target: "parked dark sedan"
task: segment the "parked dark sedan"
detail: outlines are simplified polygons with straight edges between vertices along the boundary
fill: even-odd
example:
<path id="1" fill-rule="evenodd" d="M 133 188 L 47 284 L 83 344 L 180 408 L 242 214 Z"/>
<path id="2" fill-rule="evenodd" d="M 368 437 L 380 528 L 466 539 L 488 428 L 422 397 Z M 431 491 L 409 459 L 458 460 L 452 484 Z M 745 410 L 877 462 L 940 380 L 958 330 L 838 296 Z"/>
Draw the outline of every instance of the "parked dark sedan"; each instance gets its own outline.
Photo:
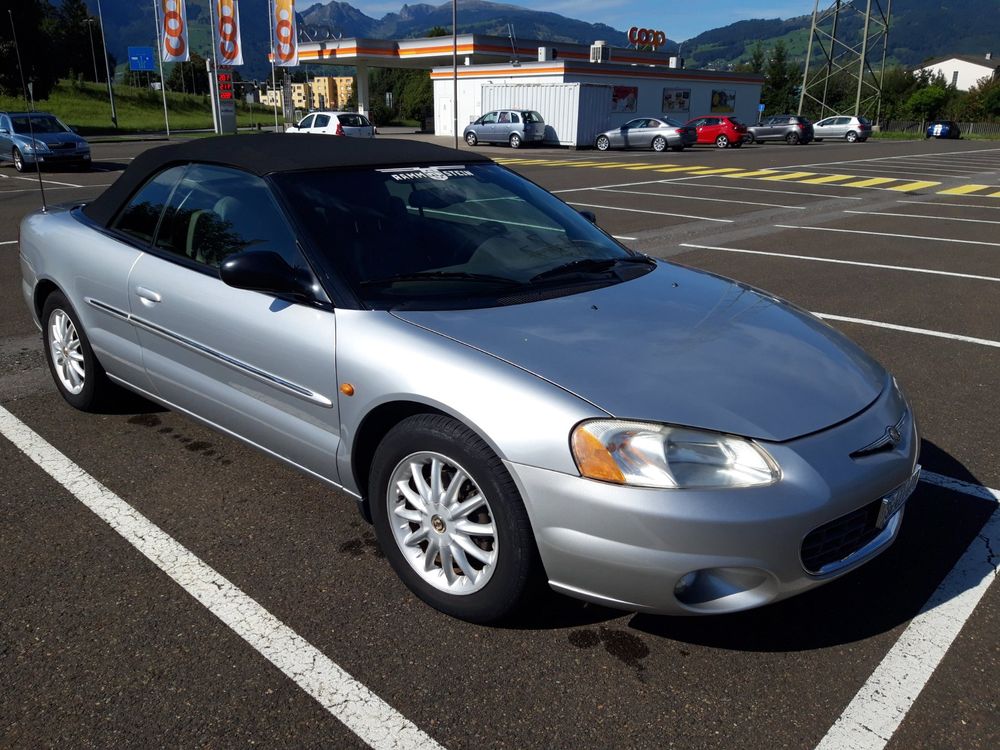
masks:
<path id="1" fill-rule="evenodd" d="M 925 138 L 930 138 L 959 139 L 961 136 L 961 132 L 957 123 L 953 121 L 938 120 L 930 123 L 927 127 L 925 134 Z"/>
<path id="2" fill-rule="evenodd" d="M 746 142 L 751 143 L 757 141 L 783 141 L 791 145 L 806 144 L 813 140 L 814 136 L 813 127 L 810 121 L 803 117 L 795 115 L 779 115 L 763 119 L 760 124 L 748 127 Z"/>

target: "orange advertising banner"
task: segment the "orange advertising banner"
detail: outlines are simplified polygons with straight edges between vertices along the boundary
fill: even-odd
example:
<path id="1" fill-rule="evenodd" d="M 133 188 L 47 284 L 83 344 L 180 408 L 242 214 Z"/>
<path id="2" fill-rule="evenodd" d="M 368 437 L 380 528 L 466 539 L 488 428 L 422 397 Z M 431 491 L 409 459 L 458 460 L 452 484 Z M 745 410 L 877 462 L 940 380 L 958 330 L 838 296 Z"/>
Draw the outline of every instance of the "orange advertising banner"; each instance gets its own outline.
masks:
<path id="1" fill-rule="evenodd" d="M 216 0 L 216 12 L 218 39 L 218 60 L 220 65 L 237 66 L 244 64 L 241 43 L 238 0 Z"/>
<path id="2" fill-rule="evenodd" d="M 298 55 L 296 19 L 295 20 L 294 0 L 274 0 L 274 15 L 272 19 L 273 40 L 274 40 L 273 58 L 275 66 L 295 66 L 299 64 Z"/>
<path id="3" fill-rule="evenodd" d="M 185 0 L 160 0 L 162 23 L 160 38 L 160 57 L 163 62 L 181 62 L 190 60 L 190 53 L 188 45 L 188 30 L 186 13 Z"/>

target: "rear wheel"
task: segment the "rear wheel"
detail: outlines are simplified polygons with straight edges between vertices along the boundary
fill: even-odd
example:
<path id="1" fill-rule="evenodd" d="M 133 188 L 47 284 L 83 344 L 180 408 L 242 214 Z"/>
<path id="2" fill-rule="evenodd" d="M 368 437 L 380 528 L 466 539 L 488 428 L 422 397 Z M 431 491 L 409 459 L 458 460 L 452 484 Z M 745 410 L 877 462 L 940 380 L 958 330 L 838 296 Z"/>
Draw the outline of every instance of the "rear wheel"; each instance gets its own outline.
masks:
<path id="1" fill-rule="evenodd" d="M 388 432 L 376 451 L 370 477 L 372 515 L 380 546 L 402 581 L 421 599 L 446 614 L 476 622 L 491 622 L 510 614 L 524 597 L 537 557 L 529 521 L 515 484 L 500 460 L 477 434 L 450 416 L 425 414 L 407 418 Z"/>
<path id="2" fill-rule="evenodd" d="M 715 144 L 718 148 L 722 149 L 726 148 L 730 145 L 730 141 L 726 135 L 720 135 L 715 139 Z"/>
<path id="3" fill-rule="evenodd" d="M 24 172 L 26 168 L 22 153 L 17 147 L 14 147 L 12 153 L 12 157 L 15 168 L 17 172 Z"/>
<path id="4" fill-rule="evenodd" d="M 474 132 L 470 132 L 466 134 L 465 139 L 467 143 L 470 147 L 476 146 L 478 142 L 478 138 Z"/>
<path id="5" fill-rule="evenodd" d="M 748 144 L 753 144 L 757 140 L 754 133 L 748 131 L 744 138 L 744 142 Z"/>
<path id="6" fill-rule="evenodd" d="M 509 144 L 512 149 L 517 149 L 521 147 L 522 143 L 522 138 L 516 133 L 512 133 L 509 138 Z"/>
<path id="7" fill-rule="evenodd" d="M 796 145 L 800 143 L 800 136 L 794 132 L 789 132 L 785 138 L 786 142 L 790 145 Z"/>
<path id="8" fill-rule="evenodd" d="M 853 143 L 859 140 L 858 132 L 853 131 L 849 131 L 846 135 L 847 142 Z"/>
<path id="9" fill-rule="evenodd" d="M 658 152 L 662 152 L 666 149 L 667 143 L 666 139 L 662 136 L 656 136 L 652 141 L 651 147 L 654 151 Z"/>
<path id="10" fill-rule="evenodd" d="M 602 135 L 597 138 L 596 142 L 596 146 L 597 150 L 602 151 L 606 151 L 610 149 L 610 141 L 608 137 L 604 135 Z"/>
<path id="11" fill-rule="evenodd" d="M 47 363 L 60 394 L 72 407 L 85 411 L 93 411 L 103 404 L 115 389 L 97 360 L 76 313 L 61 292 L 52 292 L 45 301 L 42 315 L 43 341 Z"/>
<path id="12" fill-rule="evenodd" d="M 678 152 L 682 152 L 685 148 L 685 147 L 682 143 L 681 145 L 677 145 L 673 146 L 670 147 L 671 151 Z"/>

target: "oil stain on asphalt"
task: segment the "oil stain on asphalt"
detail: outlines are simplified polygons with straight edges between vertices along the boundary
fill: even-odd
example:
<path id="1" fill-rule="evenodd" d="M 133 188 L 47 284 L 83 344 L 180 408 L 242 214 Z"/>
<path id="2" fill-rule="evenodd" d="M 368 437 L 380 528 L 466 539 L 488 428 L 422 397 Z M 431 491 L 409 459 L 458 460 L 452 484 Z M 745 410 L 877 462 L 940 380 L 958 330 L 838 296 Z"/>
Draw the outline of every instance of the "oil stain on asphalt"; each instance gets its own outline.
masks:
<path id="1" fill-rule="evenodd" d="M 128 423 L 150 428 L 160 427 L 157 431 L 161 434 L 169 436 L 183 445 L 186 450 L 214 459 L 224 465 L 232 464 L 231 460 L 218 455 L 212 443 L 208 441 L 195 439 L 174 431 L 173 427 L 165 426 L 161 427 L 163 421 L 155 414 L 138 414 L 127 419 Z"/>
<path id="2" fill-rule="evenodd" d="M 571 631 L 568 635 L 569 642 L 574 646 L 581 649 L 591 649 L 603 643 L 605 650 L 610 654 L 641 674 L 644 667 L 640 662 L 650 654 L 649 648 L 639 637 L 625 631 L 601 626 L 596 629 L 579 629 Z"/>

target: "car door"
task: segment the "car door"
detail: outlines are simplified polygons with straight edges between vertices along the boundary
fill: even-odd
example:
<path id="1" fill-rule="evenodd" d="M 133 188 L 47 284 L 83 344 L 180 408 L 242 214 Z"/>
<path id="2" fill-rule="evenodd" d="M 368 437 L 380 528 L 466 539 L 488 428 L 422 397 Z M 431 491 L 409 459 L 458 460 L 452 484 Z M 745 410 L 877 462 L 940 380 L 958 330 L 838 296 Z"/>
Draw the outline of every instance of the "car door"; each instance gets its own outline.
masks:
<path id="1" fill-rule="evenodd" d="M 502 111 L 498 113 L 497 122 L 495 126 L 495 140 L 498 142 L 506 142 L 509 138 L 512 128 L 510 113 L 509 111 Z"/>
<path id="2" fill-rule="evenodd" d="M 13 145 L 12 130 L 12 125 L 9 117 L 5 115 L 0 115 L 0 161 L 9 160 L 12 158 Z"/>
<path id="3" fill-rule="evenodd" d="M 832 137 L 841 138 L 845 137 L 850 125 L 851 119 L 850 117 L 838 117 L 834 120 L 831 132 Z"/>
<path id="4" fill-rule="evenodd" d="M 716 138 L 722 130 L 721 121 L 719 117 L 707 117 L 702 119 L 702 123 L 698 128 L 698 143 L 714 143 Z"/>
<path id="5" fill-rule="evenodd" d="M 785 128 L 788 122 L 788 117 L 771 117 L 768 121 L 763 134 L 763 140 L 775 140 L 783 137 Z"/>
<path id="6" fill-rule="evenodd" d="M 637 136 L 638 132 L 645 124 L 645 118 L 638 118 L 629 121 L 622 125 L 618 132 L 619 133 L 616 144 L 614 138 L 611 145 L 617 145 L 626 148 L 634 148 L 639 146 Z"/>
<path id="7" fill-rule="evenodd" d="M 483 115 L 482 122 L 477 129 L 477 136 L 481 141 L 491 142 L 495 141 L 497 137 L 496 132 L 498 112 L 494 111 Z"/>
<path id="8" fill-rule="evenodd" d="M 331 134 L 335 133 L 336 123 L 331 121 L 331 116 L 326 114 L 321 114 L 317 113 L 310 128 L 310 133 L 321 134 Z"/>
<path id="9" fill-rule="evenodd" d="M 321 476 L 336 481 L 335 457 L 339 439 L 335 358 L 335 316 L 331 309 L 225 285 L 217 273 L 223 259 L 246 249 L 274 251 L 303 274 L 312 274 L 289 226 L 263 179 L 231 168 L 196 164 L 189 166 L 173 192 L 158 230 L 153 248 L 136 262 L 128 283 L 131 315 L 139 335 L 145 369 L 156 395 L 178 408 L 187 411 Z"/>
<path id="10" fill-rule="evenodd" d="M 315 117 L 315 115 L 311 114 L 305 117 L 297 123 L 297 125 L 287 131 L 290 133 L 308 133 L 311 127 Z"/>

